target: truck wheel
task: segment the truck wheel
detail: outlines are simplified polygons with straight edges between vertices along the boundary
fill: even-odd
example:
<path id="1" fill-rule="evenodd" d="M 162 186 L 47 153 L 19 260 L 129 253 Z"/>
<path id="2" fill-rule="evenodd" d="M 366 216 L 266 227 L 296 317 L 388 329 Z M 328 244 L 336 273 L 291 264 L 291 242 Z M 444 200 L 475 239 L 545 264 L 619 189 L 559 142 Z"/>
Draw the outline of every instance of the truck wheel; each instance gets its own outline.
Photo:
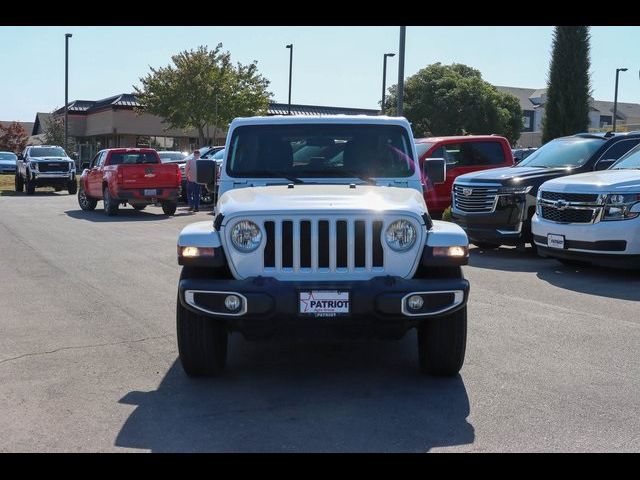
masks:
<path id="1" fill-rule="evenodd" d="M 15 177 L 15 191 L 18 192 L 23 192 L 24 188 L 24 183 L 22 177 L 18 174 L 16 174 Z"/>
<path id="2" fill-rule="evenodd" d="M 30 180 L 30 174 L 28 173 L 24 183 L 25 184 L 25 188 L 27 195 L 33 195 L 35 192 L 35 183 Z"/>
<path id="3" fill-rule="evenodd" d="M 105 187 L 103 191 L 103 195 L 104 213 L 108 216 L 115 216 L 118 212 L 119 204 L 117 200 L 112 198 L 109 191 L 109 187 Z"/>
<path id="4" fill-rule="evenodd" d="M 71 181 L 69 181 L 67 186 L 68 194 L 73 195 L 74 195 L 77 193 L 78 189 L 78 185 L 75 179 Z"/>
<path id="5" fill-rule="evenodd" d="M 92 211 L 96 208 L 97 204 L 97 200 L 86 196 L 85 191 L 81 185 L 78 191 L 78 201 L 79 205 L 83 211 Z"/>
<path id="6" fill-rule="evenodd" d="M 140 211 L 144 210 L 146 207 L 146 205 L 132 205 L 135 210 Z"/>
<path id="7" fill-rule="evenodd" d="M 170 216 L 175 214 L 177 207 L 177 203 L 175 202 L 163 202 L 162 205 L 162 209 L 164 213 L 165 214 Z"/>
<path id="8" fill-rule="evenodd" d="M 498 244 L 487 242 L 477 242 L 473 241 L 471 242 L 479 248 L 485 250 L 492 250 L 496 249 L 500 247 L 500 245 Z"/>
<path id="9" fill-rule="evenodd" d="M 183 307 L 178 297 L 176 319 L 179 357 L 183 368 L 186 374 L 191 377 L 210 376 L 216 376 L 222 373 L 226 365 L 228 333 L 217 320 L 195 314 Z"/>
<path id="10" fill-rule="evenodd" d="M 422 373 L 440 376 L 453 376 L 459 372 L 464 362 L 466 345 L 467 323 L 467 306 L 447 316 L 425 321 L 418 326 L 418 348 L 420 368 Z"/>

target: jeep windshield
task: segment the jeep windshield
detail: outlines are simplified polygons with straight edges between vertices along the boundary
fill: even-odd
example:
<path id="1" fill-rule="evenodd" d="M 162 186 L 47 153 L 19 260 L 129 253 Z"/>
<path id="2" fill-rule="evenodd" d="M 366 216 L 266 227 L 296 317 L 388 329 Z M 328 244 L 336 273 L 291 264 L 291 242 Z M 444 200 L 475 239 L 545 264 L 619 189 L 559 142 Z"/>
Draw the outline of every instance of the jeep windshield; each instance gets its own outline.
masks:
<path id="1" fill-rule="evenodd" d="M 556 139 L 544 145 L 517 164 L 514 168 L 525 167 L 556 168 L 573 168 L 580 167 L 586 163 L 591 157 L 604 143 L 607 139 L 597 138 L 570 137 Z"/>
<path id="2" fill-rule="evenodd" d="M 58 147 L 39 147 L 33 148 L 29 151 L 29 157 L 67 157 L 66 153 L 62 148 Z"/>
<path id="3" fill-rule="evenodd" d="M 305 178 L 357 178 L 367 182 L 371 178 L 411 177 L 415 168 L 411 140 L 404 128 L 393 125 L 311 124 L 292 124 L 288 125 L 256 125 L 239 127 L 234 130 L 227 159 L 226 170 L 230 177 L 262 177 L 296 179 Z"/>

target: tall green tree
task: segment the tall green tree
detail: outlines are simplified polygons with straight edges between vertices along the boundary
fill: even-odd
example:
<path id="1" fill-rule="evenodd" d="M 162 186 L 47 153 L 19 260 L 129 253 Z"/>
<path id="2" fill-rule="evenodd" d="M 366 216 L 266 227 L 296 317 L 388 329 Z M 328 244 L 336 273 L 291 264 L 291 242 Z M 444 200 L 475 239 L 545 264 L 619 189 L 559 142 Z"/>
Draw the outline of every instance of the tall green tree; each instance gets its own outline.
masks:
<path id="1" fill-rule="evenodd" d="M 29 136 L 23 126 L 19 123 L 15 121 L 6 126 L 0 125 L 0 150 L 10 151 L 17 153 L 21 152 L 25 147 Z"/>
<path id="2" fill-rule="evenodd" d="M 548 78 L 547 98 L 545 104 L 545 116 L 543 120 L 543 144 L 555 138 L 573 134 L 587 130 L 589 125 L 589 98 L 591 94 L 591 89 L 589 72 L 590 64 L 590 35 L 588 26 L 556 26 L 553 35 L 553 49 Z"/>
<path id="3" fill-rule="evenodd" d="M 490 84 L 482 79 L 481 73 L 477 69 L 461 64 L 444 65 L 436 63 L 424 68 L 406 79 L 404 90 L 404 115 L 411 123 L 416 137 L 433 135 L 484 134 L 494 133 L 503 135 L 513 144 L 519 138 L 522 125 L 522 111 L 517 98 L 512 95 L 500 92 Z M 395 115 L 397 111 L 397 85 L 389 87 L 389 94 L 385 100 L 387 114 Z"/>
<path id="4" fill-rule="evenodd" d="M 197 128 L 200 146 L 204 144 L 206 125 L 227 125 L 234 117 L 260 114 L 266 112 L 271 94 L 267 89 L 270 82 L 258 72 L 256 61 L 248 65 L 232 64 L 230 52 L 222 50 L 222 44 L 218 44 L 211 52 L 206 46 L 200 46 L 196 50 L 184 51 L 172 57 L 172 64 L 165 67 L 156 68 L 150 67 L 150 73 L 140 79 L 141 87 L 133 86 L 144 111 L 158 115 L 164 118 L 171 128 Z"/>
<path id="5" fill-rule="evenodd" d="M 55 114 L 57 107 L 43 124 L 44 143 L 50 145 L 64 146 L 64 116 Z M 76 150 L 76 145 L 73 137 L 69 136 L 68 139 L 67 154 L 70 154 Z"/>

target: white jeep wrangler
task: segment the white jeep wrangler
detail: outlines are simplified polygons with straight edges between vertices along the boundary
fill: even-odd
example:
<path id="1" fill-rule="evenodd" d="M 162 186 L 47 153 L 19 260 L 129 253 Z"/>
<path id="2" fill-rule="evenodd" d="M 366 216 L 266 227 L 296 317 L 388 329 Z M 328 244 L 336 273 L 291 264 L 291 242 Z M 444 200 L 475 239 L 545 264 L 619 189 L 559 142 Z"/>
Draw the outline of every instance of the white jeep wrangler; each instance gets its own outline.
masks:
<path id="1" fill-rule="evenodd" d="M 400 338 L 411 328 L 417 327 L 420 371 L 437 375 L 456 375 L 462 367 L 466 348 L 468 282 L 460 269 L 468 260 L 468 239 L 463 229 L 452 223 L 431 220 L 423 196 L 423 174 L 436 183 L 444 180 L 444 160 L 438 159 L 427 161 L 424 172 L 419 171 L 411 127 L 405 118 L 351 116 L 304 117 L 300 116 L 239 118 L 230 125 L 219 185 L 219 196 L 213 221 L 196 222 L 184 228 L 178 239 L 178 263 L 184 267 L 179 282 L 177 305 L 177 334 L 180 360 L 186 373 L 192 376 L 215 375 L 222 371 L 226 362 L 228 332 L 239 331 L 249 340 L 281 333 L 321 330 L 352 335 Z M 216 180 L 213 162 L 197 161 L 197 182 L 210 184 Z"/>

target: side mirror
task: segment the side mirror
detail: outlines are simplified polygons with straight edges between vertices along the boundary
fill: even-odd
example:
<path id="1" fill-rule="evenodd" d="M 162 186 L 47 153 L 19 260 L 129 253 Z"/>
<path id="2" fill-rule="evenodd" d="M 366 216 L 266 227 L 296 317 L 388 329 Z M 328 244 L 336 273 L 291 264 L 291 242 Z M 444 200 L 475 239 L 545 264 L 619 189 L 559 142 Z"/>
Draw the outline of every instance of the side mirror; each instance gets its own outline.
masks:
<path id="1" fill-rule="evenodd" d="M 445 159 L 441 158 L 429 158 L 425 160 L 423 166 L 423 177 L 428 179 L 434 184 L 441 184 L 445 182 L 446 176 L 446 163 Z"/>
<path id="2" fill-rule="evenodd" d="M 596 171 L 605 170 L 607 169 L 617 161 L 616 159 L 602 159 L 604 160 L 599 160 L 596 165 L 595 168 Z"/>
<path id="3" fill-rule="evenodd" d="M 90 164 L 89 162 L 83 162 L 81 165 L 81 170 L 84 170 L 89 168 Z"/>
<path id="4" fill-rule="evenodd" d="M 196 183 L 207 185 L 215 185 L 216 177 L 216 162 L 212 160 L 196 160 Z"/>
<path id="5" fill-rule="evenodd" d="M 20 153 L 17 155 L 17 159 L 23 161 L 24 159 L 24 157 L 22 153 Z"/>

